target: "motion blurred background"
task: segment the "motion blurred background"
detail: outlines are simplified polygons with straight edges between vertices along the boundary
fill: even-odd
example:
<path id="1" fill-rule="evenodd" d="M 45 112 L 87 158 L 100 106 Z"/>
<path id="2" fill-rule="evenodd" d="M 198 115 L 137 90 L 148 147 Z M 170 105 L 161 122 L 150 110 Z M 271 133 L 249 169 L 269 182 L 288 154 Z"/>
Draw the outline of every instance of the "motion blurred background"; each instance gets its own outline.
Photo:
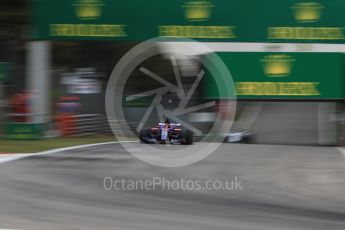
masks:
<path id="1" fill-rule="evenodd" d="M 345 0 L 339 0 L 75 0 L 0 0 L 0 228 L 23 229 L 250 229 L 345 229 L 345 170 L 344 166 L 345 124 Z M 165 85 L 179 85 L 176 75 L 180 75 L 184 93 L 189 91 L 200 80 L 187 103 L 178 92 L 166 92 L 158 98 L 158 105 L 165 111 L 175 111 L 182 104 L 193 107 L 214 101 L 214 106 L 192 111 L 180 118 L 202 132 L 194 135 L 196 141 L 205 137 L 216 120 L 235 120 L 232 128 L 219 134 L 225 140 L 213 154 L 199 162 L 180 168 L 157 167 L 143 162 L 133 156 L 118 141 L 124 136 L 113 137 L 127 123 L 136 134 L 154 99 L 152 91 Z M 108 120 L 106 112 L 106 89 L 114 68 L 127 53 L 142 42 L 156 37 L 163 37 L 165 41 L 152 43 L 160 54 L 135 65 L 123 87 L 122 106 L 112 105 L 115 110 L 123 109 L 126 120 Z M 243 187 L 239 191 L 219 190 L 190 190 L 180 189 L 164 191 L 161 187 L 152 191 L 141 189 L 130 191 L 104 188 L 104 181 L 107 177 L 116 180 L 150 181 L 157 176 L 174 182 L 183 179 L 196 181 L 240 179 Z M 181 145 L 156 145 L 153 154 L 159 154 L 168 148 L 171 152 L 167 159 L 173 159 L 178 154 L 189 154 Z M 169 116 L 152 112 L 144 126 L 151 127 Z M 108 142 L 104 145 L 40 152 L 45 150 L 100 142 Z M 136 136 L 129 136 L 133 148 L 144 149 Z M 231 76 L 218 85 L 222 68 L 230 72 Z M 192 146 L 200 149 L 213 144 L 201 141 Z M 200 50 L 195 42 L 185 41 L 180 38 L 190 38 L 208 48 Z M 181 53 L 176 57 L 176 66 L 168 51 Z M 220 59 L 223 65 L 213 65 Z"/>
<path id="2" fill-rule="evenodd" d="M 169 6 L 154 0 L 145 2 L 134 0 L 130 2 L 98 0 L 55 1 L 3 0 L 1 4 L 0 19 L 0 56 L 1 138 L 20 140 L 93 135 L 111 135 L 105 111 L 105 91 L 108 79 L 114 67 L 124 54 L 140 42 L 157 36 L 170 37 L 189 37 L 207 45 L 222 59 L 232 74 L 238 100 L 235 123 L 232 132 L 250 132 L 252 142 L 270 144 L 335 145 L 343 145 L 343 101 L 345 97 L 344 82 L 344 32 L 341 26 L 343 16 L 339 10 L 345 5 L 342 1 L 329 2 L 321 1 L 267 1 L 260 3 L 249 0 L 245 3 L 234 1 L 176 1 Z M 181 74 L 187 86 L 195 79 L 199 66 L 188 59 L 202 60 L 207 53 L 201 53 L 191 57 L 180 58 L 179 62 Z M 151 99 L 147 97 L 138 101 L 126 104 L 130 123 L 138 121 L 143 115 Z M 204 101 L 217 96 L 213 83 L 206 79 L 193 97 L 194 102 Z M 151 60 L 150 66 L 158 73 L 168 79 L 172 72 L 165 57 Z M 217 111 L 207 110 L 192 114 L 187 118 L 198 123 L 197 127 L 204 127 L 204 123 L 211 122 Z M 155 83 L 148 81 L 133 80 L 132 89 L 142 90 Z M 179 47 L 190 48 L 192 44 L 167 43 L 159 46 L 163 51 Z"/>

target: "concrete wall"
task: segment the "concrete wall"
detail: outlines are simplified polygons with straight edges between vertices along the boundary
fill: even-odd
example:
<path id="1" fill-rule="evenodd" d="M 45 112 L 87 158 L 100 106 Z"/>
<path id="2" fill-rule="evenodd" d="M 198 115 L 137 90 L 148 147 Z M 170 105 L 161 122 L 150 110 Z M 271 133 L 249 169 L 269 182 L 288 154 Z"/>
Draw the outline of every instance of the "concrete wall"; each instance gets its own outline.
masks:
<path id="1" fill-rule="evenodd" d="M 336 123 L 332 117 L 335 113 L 336 106 L 335 103 L 329 102 L 317 103 L 319 102 L 268 102 L 260 103 L 260 107 L 256 105 L 260 102 L 248 104 L 248 107 L 257 106 L 257 110 L 261 110 L 257 114 L 255 120 L 251 126 L 251 129 L 255 136 L 256 143 L 263 144 L 286 144 L 309 145 L 332 145 L 336 144 Z"/>

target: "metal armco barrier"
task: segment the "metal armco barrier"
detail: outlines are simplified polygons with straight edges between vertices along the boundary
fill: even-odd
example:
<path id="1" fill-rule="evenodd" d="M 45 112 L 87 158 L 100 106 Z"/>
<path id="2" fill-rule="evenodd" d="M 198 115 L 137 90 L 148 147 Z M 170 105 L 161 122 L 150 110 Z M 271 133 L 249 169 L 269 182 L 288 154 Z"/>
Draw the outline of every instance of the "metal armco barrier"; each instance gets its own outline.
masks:
<path id="1" fill-rule="evenodd" d="M 58 116 L 57 121 L 57 125 L 59 130 L 63 136 L 80 136 L 93 134 L 104 133 L 105 131 L 106 118 L 104 115 L 100 114 L 84 114 L 80 115 L 64 115 Z"/>

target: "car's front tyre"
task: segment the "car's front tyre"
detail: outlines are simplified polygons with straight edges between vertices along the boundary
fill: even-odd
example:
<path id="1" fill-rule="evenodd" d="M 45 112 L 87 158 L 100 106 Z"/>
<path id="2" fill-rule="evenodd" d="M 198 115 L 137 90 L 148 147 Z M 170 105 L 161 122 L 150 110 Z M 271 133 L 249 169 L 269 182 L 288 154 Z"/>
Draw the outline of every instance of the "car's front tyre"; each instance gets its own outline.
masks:
<path id="1" fill-rule="evenodd" d="M 141 143 L 145 143 L 147 142 L 147 138 L 148 140 L 151 136 L 151 130 L 149 129 L 142 129 L 140 132 L 140 141 Z"/>

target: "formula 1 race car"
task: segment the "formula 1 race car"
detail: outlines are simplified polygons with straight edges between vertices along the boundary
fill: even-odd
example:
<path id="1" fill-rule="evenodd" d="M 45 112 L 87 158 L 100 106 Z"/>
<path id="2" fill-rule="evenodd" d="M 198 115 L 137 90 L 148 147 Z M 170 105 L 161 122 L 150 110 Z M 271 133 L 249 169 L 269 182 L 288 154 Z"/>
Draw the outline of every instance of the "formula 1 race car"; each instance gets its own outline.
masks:
<path id="1" fill-rule="evenodd" d="M 142 143 L 153 144 L 171 144 L 192 145 L 193 143 L 193 134 L 194 133 L 189 130 L 183 129 L 180 124 L 176 124 L 172 123 L 168 120 L 164 122 L 166 123 L 160 123 L 155 127 L 150 128 L 146 129 L 142 129 L 140 133 L 140 140 Z"/>

